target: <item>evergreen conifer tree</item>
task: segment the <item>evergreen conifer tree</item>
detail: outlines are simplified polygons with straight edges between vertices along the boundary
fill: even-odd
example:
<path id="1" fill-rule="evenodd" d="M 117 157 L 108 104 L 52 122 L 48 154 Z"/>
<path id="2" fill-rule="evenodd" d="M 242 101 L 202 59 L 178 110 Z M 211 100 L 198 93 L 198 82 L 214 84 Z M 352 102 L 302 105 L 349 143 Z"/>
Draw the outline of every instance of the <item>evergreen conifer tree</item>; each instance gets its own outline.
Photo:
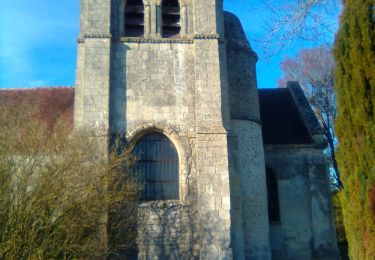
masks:
<path id="1" fill-rule="evenodd" d="M 375 0 L 344 0 L 344 9 L 339 32 L 335 45 L 335 55 L 336 61 L 335 82 L 338 104 L 338 112 L 336 126 L 337 135 L 339 139 L 339 150 L 337 156 L 339 167 L 344 185 L 344 192 L 342 196 L 344 223 L 349 244 L 349 254 L 352 259 L 375 259 L 375 34 L 374 30 L 375 24 Z"/>

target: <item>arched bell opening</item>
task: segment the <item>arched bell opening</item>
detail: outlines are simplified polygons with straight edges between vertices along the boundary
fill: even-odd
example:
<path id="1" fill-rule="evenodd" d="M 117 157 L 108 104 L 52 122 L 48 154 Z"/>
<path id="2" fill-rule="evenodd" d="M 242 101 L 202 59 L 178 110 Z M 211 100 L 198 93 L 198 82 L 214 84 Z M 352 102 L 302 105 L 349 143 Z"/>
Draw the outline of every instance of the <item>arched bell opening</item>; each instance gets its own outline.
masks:
<path id="1" fill-rule="evenodd" d="M 165 38 L 169 38 L 178 37 L 180 34 L 181 30 L 181 26 L 180 22 L 181 18 L 179 1 L 177 0 L 163 0 L 162 3 L 162 37 Z"/>
<path id="2" fill-rule="evenodd" d="M 143 0 L 129 0 L 126 2 L 124 19 L 125 21 L 124 27 L 125 36 L 128 37 L 140 37 L 144 36 L 144 7 Z"/>

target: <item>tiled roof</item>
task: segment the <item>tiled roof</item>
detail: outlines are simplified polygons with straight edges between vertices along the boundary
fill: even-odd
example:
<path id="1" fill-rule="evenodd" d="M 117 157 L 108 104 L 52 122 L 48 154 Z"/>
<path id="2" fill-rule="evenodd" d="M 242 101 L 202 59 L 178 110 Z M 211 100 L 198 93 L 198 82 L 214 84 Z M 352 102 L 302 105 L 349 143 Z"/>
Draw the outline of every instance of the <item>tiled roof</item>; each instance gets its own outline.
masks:
<path id="1" fill-rule="evenodd" d="M 39 113 L 38 117 L 41 121 L 46 123 L 51 128 L 59 119 L 63 120 L 71 129 L 73 126 L 74 100 L 74 88 L 70 87 L 49 87 L 47 88 L 15 89 L 0 89 L 0 104 L 4 105 L 10 108 L 16 108 L 23 109 L 26 111 L 36 111 Z"/>

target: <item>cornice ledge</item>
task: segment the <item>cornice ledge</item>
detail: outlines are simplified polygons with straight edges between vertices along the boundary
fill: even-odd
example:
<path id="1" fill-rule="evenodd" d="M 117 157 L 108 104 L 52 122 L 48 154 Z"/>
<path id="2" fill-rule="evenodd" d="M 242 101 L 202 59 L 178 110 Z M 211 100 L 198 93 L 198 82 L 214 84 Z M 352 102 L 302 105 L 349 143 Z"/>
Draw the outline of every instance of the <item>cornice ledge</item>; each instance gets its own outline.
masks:
<path id="1" fill-rule="evenodd" d="M 313 143 L 307 143 L 303 144 L 264 144 L 265 151 L 266 150 L 270 151 L 285 150 L 322 150 L 325 148 L 321 146 L 321 145 Z"/>
<path id="2" fill-rule="evenodd" d="M 113 36 L 109 33 L 105 34 L 84 34 L 83 39 L 92 39 L 90 38 L 97 39 L 111 39 L 112 37 Z"/>
<path id="3" fill-rule="evenodd" d="M 219 43 L 222 44 L 226 42 L 225 38 L 222 35 L 218 34 L 195 34 L 193 38 L 196 40 L 218 40 Z"/>
<path id="4" fill-rule="evenodd" d="M 176 43 L 191 44 L 195 41 L 193 39 L 189 38 L 153 38 L 133 37 L 120 37 L 120 39 L 118 39 L 122 42 L 135 43 Z"/>
<path id="5" fill-rule="evenodd" d="M 262 123 L 260 118 L 259 117 L 245 116 L 231 116 L 231 118 L 229 119 L 236 121 L 246 121 L 255 123 L 261 126 L 262 126 Z"/>
<path id="6" fill-rule="evenodd" d="M 219 39 L 221 38 L 220 34 L 194 34 L 194 39 L 204 39 L 202 40 L 209 39 Z"/>

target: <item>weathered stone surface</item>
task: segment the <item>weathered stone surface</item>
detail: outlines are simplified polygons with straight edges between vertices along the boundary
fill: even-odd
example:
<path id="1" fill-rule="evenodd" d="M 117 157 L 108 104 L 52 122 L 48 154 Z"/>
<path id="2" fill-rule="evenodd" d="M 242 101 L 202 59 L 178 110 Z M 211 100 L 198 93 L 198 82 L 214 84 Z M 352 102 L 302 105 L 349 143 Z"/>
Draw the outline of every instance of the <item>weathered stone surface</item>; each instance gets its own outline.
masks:
<path id="1" fill-rule="evenodd" d="M 337 259 L 337 255 L 335 231 L 333 221 L 333 216 L 330 199 L 328 175 L 324 157 L 322 150 L 310 145 L 311 146 L 300 147 L 284 146 L 283 148 L 269 147 L 266 150 L 266 167 L 274 170 L 278 177 L 280 212 L 280 222 L 270 226 L 271 236 L 272 255 L 279 259 Z"/>
<path id="2" fill-rule="evenodd" d="M 141 204 L 138 211 L 138 239 L 139 259 L 146 259 L 153 256 L 162 259 L 194 259 L 199 257 L 199 251 L 197 245 L 199 242 L 199 233 L 197 229 L 199 222 L 197 216 L 197 212 L 194 212 L 191 207 L 175 201 L 167 201 L 163 202 L 150 202 Z"/>

